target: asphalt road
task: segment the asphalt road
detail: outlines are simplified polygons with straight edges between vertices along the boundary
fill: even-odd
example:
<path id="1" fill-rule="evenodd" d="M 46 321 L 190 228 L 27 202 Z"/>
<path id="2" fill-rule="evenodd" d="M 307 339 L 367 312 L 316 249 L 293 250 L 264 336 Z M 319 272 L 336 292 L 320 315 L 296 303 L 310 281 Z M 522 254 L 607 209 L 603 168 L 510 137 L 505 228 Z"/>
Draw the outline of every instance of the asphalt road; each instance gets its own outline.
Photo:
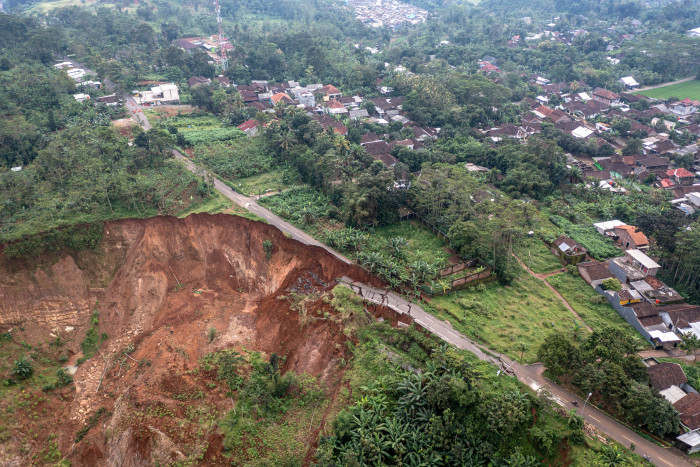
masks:
<path id="1" fill-rule="evenodd" d="M 344 276 L 341 281 L 366 300 L 387 306 L 400 313 L 410 315 L 415 322 L 445 341 L 459 348 L 467 350 L 476 355 L 481 360 L 490 362 L 502 369 L 504 378 L 508 374 L 514 375 L 520 381 L 536 391 L 544 388 L 550 392 L 556 403 L 568 411 L 573 410 L 584 417 L 586 422 L 627 448 L 634 442 L 636 454 L 648 456 L 656 466 L 693 466 L 686 456 L 678 450 L 663 448 L 649 441 L 592 405 L 584 405 L 584 400 L 567 390 L 557 385 L 543 376 L 544 369 L 541 364 L 523 365 L 513 361 L 507 357 L 491 351 L 473 341 L 454 329 L 449 322 L 440 320 L 428 313 L 421 307 L 391 292 L 353 281 Z M 572 401 L 576 401 L 579 406 L 574 406 Z"/>
<path id="2" fill-rule="evenodd" d="M 534 390 L 545 388 L 552 394 L 556 402 L 567 410 L 576 409 L 581 414 L 584 402 L 577 396 L 543 377 L 543 368 L 541 364 L 522 365 L 502 355 L 495 357 L 498 353 L 492 352 L 476 343 L 454 329 L 449 322 L 439 320 L 416 305 L 390 292 L 378 289 L 359 283 L 353 283 L 344 277 L 346 283 L 365 298 L 376 303 L 382 303 L 399 312 L 410 314 L 416 322 L 446 342 L 474 353 L 479 359 L 493 363 L 514 376 Z M 626 447 L 635 444 L 637 454 L 649 456 L 656 466 L 694 466 L 680 451 L 663 448 L 647 440 L 591 405 L 587 405 L 583 414 L 585 421 Z M 196 165 L 177 150 L 173 150 L 173 155 L 184 163 L 189 170 L 204 177 L 214 179 L 214 188 L 225 197 L 260 217 L 302 243 L 323 248 L 347 264 L 352 264 L 350 260 L 279 217 L 259 204 L 252 198 L 236 192 L 208 171 Z M 126 106 L 145 131 L 151 127 L 146 117 L 130 95 L 125 95 L 124 99 Z M 580 405 L 577 409 L 571 402 L 575 400 Z"/>

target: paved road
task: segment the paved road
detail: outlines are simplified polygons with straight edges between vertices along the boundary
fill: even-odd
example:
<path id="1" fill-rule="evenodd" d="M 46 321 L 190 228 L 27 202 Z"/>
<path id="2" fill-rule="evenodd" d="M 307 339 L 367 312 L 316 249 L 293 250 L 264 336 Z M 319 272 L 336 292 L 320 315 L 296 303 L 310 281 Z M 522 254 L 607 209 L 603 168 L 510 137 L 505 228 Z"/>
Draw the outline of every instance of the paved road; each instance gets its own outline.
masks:
<path id="1" fill-rule="evenodd" d="M 191 171 L 202 176 L 206 179 L 213 179 L 215 189 L 224 196 L 250 212 L 266 220 L 269 224 L 273 225 L 282 231 L 288 234 L 294 239 L 308 245 L 313 245 L 323 248 L 347 264 L 352 264 L 352 261 L 294 226 L 285 221 L 267 209 L 259 205 L 253 198 L 240 194 L 232 189 L 208 171 L 196 165 L 188 158 L 184 156 L 177 150 L 173 150 L 173 155 L 177 158 L 183 161 L 184 165 Z"/>
<path id="2" fill-rule="evenodd" d="M 664 83 L 657 85 L 642 87 L 632 91 L 630 92 L 636 92 L 649 90 L 663 87 L 671 85 L 678 84 L 685 82 L 690 81 L 695 79 L 694 75 L 693 77 L 686 78 L 678 80 L 672 82 Z"/>
<path id="3" fill-rule="evenodd" d="M 542 376 L 542 365 L 522 365 L 502 355 L 495 357 L 495 352 L 490 352 L 454 329 L 449 322 L 439 320 L 425 311 L 418 305 L 409 302 L 393 293 L 360 283 L 354 283 L 347 277 L 340 280 L 370 301 L 386 305 L 400 313 L 409 314 L 415 322 L 450 344 L 474 353 L 479 359 L 493 363 L 509 373 L 514 374 L 522 382 L 535 390 L 545 387 L 550 391 L 560 405 L 569 410 L 575 408 L 570 401 L 577 400 L 582 408 L 583 402 L 578 397 L 548 380 Z M 650 456 L 657 466 L 693 466 L 688 460 L 675 452 L 660 447 L 648 441 L 594 407 L 588 405 L 584 414 L 584 420 L 620 443 L 629 447 L 630 443 L 635 443 L 637 454 Z M 264 219 L 295 239 L 305 244 L 318 246 L 325 249 L 349 265 L 352 261 L 290 224 L 255 202 L 253 198 L 237 193 L 208 171 L 196 165 L 177 150 L 173 150 L 173 155 L 182 161 L 189 170 L 207 178 L 213 178 L 215 189 L 225 197 Z M 151 128 L 148 120 L 130 95 L 125 95 L 124 99 L 127 107 L 130 111 L 136 110 L 138 121 L 144 130 Z"/>
<path id="4" fill-rule="evenodd" d="M 373 287 L 363 283 L 353 281 L 347 277 L 343 277 L 340 281 L 368 301 L 386 306 L 402 314 L 409 314 L 415 322 L 450 344 L 473 353 L 481 360 L 491 362 L 509 374 L 513 374 L 522 382 L 536 391 L 542 388 L 547 389 L 558 404 L 567 410 L 576 410 L 590 424 L 628 448 L 634 442 L 636 454 L 649 456 L 656 466 L 694 466 L 680 451 L 663 448 L 647 440 L 635 432 L 593 406 L 587 404 L 584 411 L 584 401 L 574 394 L 550 381 L 543 376 L 544 367 L 540 364 L 523 365 L 513 361 L 505 356 L 492 352 L 468 338 L 454 329 L 449 322 L 440 320 L 428 313 L 421 307 L 391 292 Z M 577 401 L 578 406 L 573 406 L 572 401 Z"/>

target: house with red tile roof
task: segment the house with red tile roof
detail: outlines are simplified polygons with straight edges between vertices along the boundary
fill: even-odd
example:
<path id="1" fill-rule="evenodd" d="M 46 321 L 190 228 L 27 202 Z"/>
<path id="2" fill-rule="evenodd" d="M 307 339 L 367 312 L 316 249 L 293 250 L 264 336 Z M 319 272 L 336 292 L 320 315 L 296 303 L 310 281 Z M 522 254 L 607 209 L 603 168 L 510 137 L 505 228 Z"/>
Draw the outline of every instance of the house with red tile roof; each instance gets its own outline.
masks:
<path id="1" fill-rule="evenodd" d="M 670 169 L 666 171 L 667 176 L 673 179 L 677 184 L 682 185 L 692 185 L 696 175 L 684 168 L 677 168 L 675 169 Z"/>
<path id="2" fill-rule="evenodd" d="M 342 93 L 334 86 L 329 84 L 319 89 L 319 92 L 323 93 L 328 99 L 337 99 L 341 97 L 342 97 Z"/>
<path id="3" fill-rule="evenodd" d="M 592 94 L 593 100 L 600 102 L 607 105 L 620 105 L 620 96 L 614 92 L 604 89 L 600 88 L 595 90 Z"/>
<path id="4" fill-rule="evenodd" d="M 270 98 L 273 104 L 277 105 L 280 101 L 281 102 L 285 104 L 293 104 L 293 100 L 289 95 L 285 93 L 280 92 L 276 94 L 275 94 Z"/>
<path id="5" fill-rule="evenodd" d="M 638 227 L 627 225 L 621 225 L 623 226 L 618 226 L 613 229 L 614 234 L 617 236 L 617 243 L 623 250 L 632 249 L 649 250 L 649 241 L 645 234 L 636 228 Z"/>

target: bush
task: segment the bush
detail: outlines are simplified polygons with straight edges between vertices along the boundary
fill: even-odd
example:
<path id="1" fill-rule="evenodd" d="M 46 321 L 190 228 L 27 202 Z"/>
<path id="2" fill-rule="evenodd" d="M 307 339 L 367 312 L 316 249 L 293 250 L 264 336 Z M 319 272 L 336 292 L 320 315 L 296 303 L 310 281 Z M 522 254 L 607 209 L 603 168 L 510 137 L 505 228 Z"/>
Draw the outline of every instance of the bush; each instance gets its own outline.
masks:
<path id="1" fill-rule="evenodd" d="M 269 240 L 264 240 L 262 244 L 266 259 L 269 260 L 271 257 L 274 248 L 273 243 Z"/>
<path id="2" fill-rule="evenodd" d="M 601 295 L 595 295 L 590 298 L 590 302 L 595 305 L 603 304 L 607 303 L 607 301 L 605 297 Z"/>
<path id="3" fill-rule="evenodd" d="M 601 285 L 604 290 L 617 291 L 621 291 L 622 287 L 620 282 L 615 278 L 608 278 L 604 280 L 603 281 Z"/>
<path id="4" fill-rule="evenodd" d="M 42 234 L 34 235 L 21 239 L 6 246 L 3 251 L 5 257 L 9 259 L 22 258 L 32 256 L 37 256 L 47 251 L 56 250 L 67 248 L 78 250 L 89 248 L 96 249 L 101 243 L 103 230 L 103 226 L 101 222 L 76 225 L 62 228 L 58 228 Z"/>
<path id="5" fill-rule="evenodd" d="M 217 332 L 216 328 L 212 327 L 210 327 L 208 331 L 208 341 L 209 343 L 213 342 L 216 337 L 217 333 Z"/>
<path id="6" fill-rule="evenodd" d="M 15 361 L 12 371 L 12 375 L 16 377 L 19 380 L 23 380 L 27 379 L 31 377 L 33 373 L 33 366 L 30 359 L 24 356 Z"/>

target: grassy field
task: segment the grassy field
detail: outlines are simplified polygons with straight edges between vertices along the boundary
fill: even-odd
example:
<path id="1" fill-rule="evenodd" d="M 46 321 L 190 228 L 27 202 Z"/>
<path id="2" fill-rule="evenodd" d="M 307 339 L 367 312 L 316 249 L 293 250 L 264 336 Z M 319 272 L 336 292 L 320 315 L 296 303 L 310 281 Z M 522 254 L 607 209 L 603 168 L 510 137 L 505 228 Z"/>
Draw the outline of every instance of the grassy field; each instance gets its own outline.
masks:
<path id="1" fill-rule="evenodd" d="M 644 91 L 637 92 L 634 94 L 640 94 L 651 98 L 666 99 L 673 97 L 677 98 L 680 100 L 687 98 L 694 100 L 700 100 L 700 80 L 692 80 L 685 82 L 661 87 Z"/>
<path id="2" fill-rule="evenodd" d="M 255 196 L 261 193 L 264 194 L 268 192 L 278 192 L 290 188 L 291 185 L 298 185 L 298 183 L 287 184 L 284 180 L 284 171 L 281 169 L 273 169 L 271 171 L 257 175 L 237 179 L 230 183 L 238 192 L 248 196 Z"/>
<path id="3" fill-rule="evenodd" d="M 217 191 L 214 191 L 210 198 L 199 203 L 194 204 L 185 210 L 177 214 L 177 217 L 183 218 L 191 214 L 205 212 L 212 214 L 223 212 L 231 208 L 233 204 L 229 199 L 225 197 Z"/>
<path id="4" fill-rule="evenodd" d="M 522 260 L 524 264 L 528 265 L 533 272 L 538 273 L 547 273 L 559 270 L 562 266 L 558 259 L 549 249 L 540 238 L 535 236 L 531 237 L 525 237 L 521 239 L 514 245 L 514 253 Z"/>
<path id="5" fill-rule="evenodd" d="M 575 326 L 573 317 L 563 304 L 545 284 L 529 275 L 523 274 L 509 286 L 505 287 L 495 283 L 488 284 L 485 291 L 480 292 L 475 289 L 469 289 L 433 298 L 425 309 L 441 319 L 446 319 L 459 331 L 486 344 L 490 349 L 507 354 L 513 358 L 519 358 L 522 353 L 524 362 L 531 363 L 536 361 L 537 349 L 548 335 L 554 332 L 572 337 Z"/>
<path id="6" fill-rule="evenodd" d="M 436 264 L 442 267 L 447 265 L 447 259 L 452 255 L 445 250 L 445 243 L 420 222 L 416 221 L 403 221 L 391 226 L 378 228 L 372 234 L 364 251 L 374 251 L 380 253 L 385 251 L 385 244 L 386 240 L 396 237 L 402 237 L 407 240 L 407 244 L 404 250 L 406 257 L 406 262 L 411 263 L 417 261 L 425 261 L 430 264 Z"/>
<path id="7" fill-rule="evenodd" d="M 641 337 L 632 326 L 625 322 L 615 309 L 606 302 L 602 304 L 595 304 L 591 302 L 592 298 L 599 295 L 580 277 L 565 273 L 549 276 L 546 280 L 562 295 L 588 326 L 595 330 L 608 326 L 615 327 L 619 332 L 627 335 L 638 341 L 638 347 L 645 348 L 649 345 Z"/>

